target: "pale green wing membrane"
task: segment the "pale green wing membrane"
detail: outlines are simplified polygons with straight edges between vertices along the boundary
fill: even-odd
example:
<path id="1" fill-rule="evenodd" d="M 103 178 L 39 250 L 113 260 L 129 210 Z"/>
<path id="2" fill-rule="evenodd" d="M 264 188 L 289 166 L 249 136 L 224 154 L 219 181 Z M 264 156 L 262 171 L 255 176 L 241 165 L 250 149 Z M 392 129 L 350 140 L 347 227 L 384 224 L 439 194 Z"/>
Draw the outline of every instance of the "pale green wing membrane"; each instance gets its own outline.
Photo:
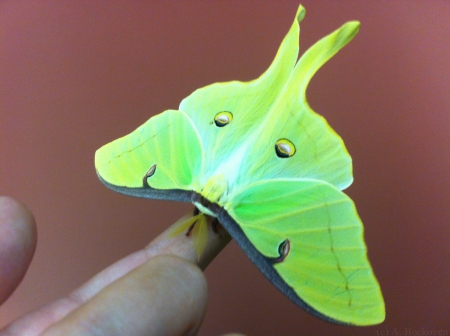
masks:
<path id="1" fill-rule="evenodd" d="M 168 193 L 167 190 L 185 190 L 190 191 L 199 189 L 198 178 L 201 173 L 203 157 L 203 150 L 199 135 L 194 126 L 191 119 L 182 111 L 169 110 L 153 117 L 133 132 L 102 147 L 96 152 L 95 165 L 98 175 L 108 186 L 117 191 L 128 194 L 144 197 L 183 200 L 189 201 L 188 196 L 176 192 Z"/>
<path id="2" fill-rule="evenodd" d="M 228 159 L 233 156 L 242 143 L 246 142 L 248 137 L 259 124 L 261 118 L 270 108 L 276 99 L 280 89 L 290 76 L 298 57 L 299 39 L 299 23 L 304 17 L 304 8 L 300 6 L 298 10 L 294 21 L 288 33 L 285 37 L 272 64 L 264 74 L 257 79 L 249 82 L 234 81 L 225 83 L 217 83 L 197 90 L 181 102 L 179 109 L 186 112 L 190 116 L 197 127 L 207 154 L 205 158 L 205 173 L 203 179 L 208 179 L 215 170 Z M 222 112 L 232 112 L 229 122 L 218 126 L 215 117 Z"/>
<path id="3" fill-rule="evenodd" d="M 319 316 L 337 322 L 358 325 L 370 325 L 382 322 L 385 316 L 383 299 L 377 282 L 370 267 L 363 238 L 363 228 L 352 200 L 335 187 L 325 182 L 305 179 L 277 179 L 268 181 L 260 181 L 248 187 L 229 201 L 225 207 L 232 222 L 223 213 L 219 218 L 234 235 L 238 243 L 242 245 L 252 259 L 268 278 L 272 281 L 295 302 Z M 234 223 L 239 226 L 243 234 L 239 234 L 239 230 L 233 229 Z M 252 252 L 253 246 L 257 253 Z"/>
<path id="4" fill-rule="evenodd" d="M 314 45 L 301 57 L 287 82 L 261 123 L 260 130 L 252 135 L 251 153 L 240 168 L 241 173 L 236 181 L 237 185 L 269 178 L 294 177 L 312 178 L 326 181 L 342 189 L 346 188 L 352 181 L 352 171 L 351 158 L 347 151 L 341 138 L 333 131 L 324 118 L 315 113 L 309 106 L 306 100 L 306 88 L 313 74 L 331 57 L 355 36 L 359 28 L 359 22 L 349 22 L 331 34 L 325 37 Z M 280 156 L 276 149 L 279 140 L 287 141 L 291 149 L 290 155 Z"/>
<path id="5" fill-rule="evenodd" d="M 132 133 L 102 147 L 96 152 L 95 165 L 100 179 L 113 190 L 135 196 L 186 201 L 192 201 L 204 213 L 216 216 L 247 254 L 271 281 L 292 300 L 312 313 L 327 320 L 344 324 L 365 325 L 377 324 L 384 320 L 384 305 L 379 286 L 370 267 L 363 238 L 363 228 L 352 201 L 340 191 L 352 183 L 352 168 L 351 159 L 342 140 L 331 128 L 326 121 L 309 107 L 306 97 L 308 83 L 321 66 L 352 39 L 359 30 L 359 22 L 349 22 L 314 45 L 298 60 L 300 22 L 306 13 L 300 5 L 293 23 L 269 69 L 255 81 L 218 83 L 199 89 L 181 102 L 179 111 L 169 110 L 152 118 Z"/>
<path id="6" fill-rule="evenodd" d="M 341 139 L 331 128 L 323 118 L 312 111 L 306 100 L 306 88 L 313 74 L 331 57 L 354 37 L 360 27 L 358 22 L 349 22 L 311 47 L 300 59 L 297 64 L 299 23 L 306 13 L 301 5 L 290 30 L 283 41 L 275 59 L 267 71 L 258 79 L 247 83 L 241 82 L 217 83 L 198 90 L 181 102 L 180 109 L 188 113 L 198 128 L 206 153 L 203 183 L 213 175 L 226 171 L 229 184 L 231 188 L 245 185 L 263 179 L 286 177 L 303 177 L 320 179 L 331 183 L 343 189 L 352 183 L 352 172 L 351 159 Z M 285 160 L 276 155 L 276 147 L 279 140 L 287 140 L 297 154 Z M 216 123 L 216 117 L 225 112 L 229 114 L 225 123 Z"/>

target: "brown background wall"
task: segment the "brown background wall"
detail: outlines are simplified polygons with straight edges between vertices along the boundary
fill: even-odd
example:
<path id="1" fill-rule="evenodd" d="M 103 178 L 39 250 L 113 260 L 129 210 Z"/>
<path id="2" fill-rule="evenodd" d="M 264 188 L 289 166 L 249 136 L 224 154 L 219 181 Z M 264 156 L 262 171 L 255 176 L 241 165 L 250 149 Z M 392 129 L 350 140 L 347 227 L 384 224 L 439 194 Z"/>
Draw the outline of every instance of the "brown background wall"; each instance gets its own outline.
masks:
<path id="1" fill-rule="evenodd" d="M 39 239 L 36 255 L 27 276 L 17 291 L 0 310 L 0 325 L 40 305 L 66 294 L 112 262 L 145 245 L 191 207 L 185 204 L 128 198 L 106 189 L 97 179 L 93 164 L 94 151 L 102 145 L 131 131 L 150 117 L 169 108 L 176 108 L 181 100 L 195 89 L 217 81 L 250 80 L 260 75 L 270 63 L 295 14 L 298 1 L 212 1 L 168 2 L 108 1 L 2 1 L 0 5 L 0 193 L 17 197 L 32 209 L 38 221 Z M 341 334 L 350 335 L 373 335 L 404 328 L 435 330 L 449 328 L 449 296 L 450 114 L 450 3 L 446 1 L 305 1 L 307 15 L 302 25 L 301 51 L 347 21 L 358 18 L 362 23 L 361 33 L 315 76 L 308 91 L 309 102 L 317 112 L 324 115 L 345 141 L 354 161 L 355 182 L 347 192 L 354 199 L 364 223 L 370 258 L 384 292 L 387 308 L 387 321 L 381 326 L 364 329 L 335 326 L 316 319 L 295 306 L 269 284 L 234 243 L 230 244 L 206 271 L 210 286 L 210 305 L 200 335 L 210 335 L 233 330 L 255 335 Z"/>

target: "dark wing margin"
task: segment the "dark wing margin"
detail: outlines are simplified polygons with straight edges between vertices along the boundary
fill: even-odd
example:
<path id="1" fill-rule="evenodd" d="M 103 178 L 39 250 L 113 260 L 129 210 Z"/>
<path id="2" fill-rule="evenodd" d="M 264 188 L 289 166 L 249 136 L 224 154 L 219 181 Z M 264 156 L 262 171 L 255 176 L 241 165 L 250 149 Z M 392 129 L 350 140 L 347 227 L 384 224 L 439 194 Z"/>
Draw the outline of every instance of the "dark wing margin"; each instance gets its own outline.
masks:
<path id="1" fill-rule="evenodd" d="M 275 269 L 273 261 L 259 252 L 256 248 L 250 241 L 241 228 L 236 222 L 228 213 L 224 208 L 220 207 L 216 204 L 211 204 L 210 210 L 216 211 L 219 221 L 229 233 L 236 241 L 250 259 L 266 277 L 277 288 L 293 302 L 311 314 L 325 321 L 343 325 L 352 325 L 329 317 L 317 311 L 309 305 L 296 294 L 292 287 L 286 283 Z"/>
<path id="2" fill-rule="evenodd" d="M 152 199 L 177 201 L 186 202 L 191 202 L 193 191 L 188 190 L 176 189 L 157 189 L 149 187 L 134 188 L 118 186 L 107 182 L 97 173 L 99 180 L 106 186 L 112 190 L 116 192 L 130 196 L 142 198 L 147 198 Z"/>

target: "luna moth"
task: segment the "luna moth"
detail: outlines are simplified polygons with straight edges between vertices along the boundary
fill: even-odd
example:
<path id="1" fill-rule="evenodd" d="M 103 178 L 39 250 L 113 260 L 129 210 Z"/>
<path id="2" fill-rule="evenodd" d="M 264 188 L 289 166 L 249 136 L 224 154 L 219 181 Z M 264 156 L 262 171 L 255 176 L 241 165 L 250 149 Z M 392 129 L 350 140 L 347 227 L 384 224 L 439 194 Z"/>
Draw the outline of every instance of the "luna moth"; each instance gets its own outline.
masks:
<path id="1" fill-rule="evenodd" d="M 197 90 L 181 102 L 178 110 L 168 110 L 151 118 L 133 132 L 102 147 L 96 152 L 95 165 L 100 180 L 111 189 L 129 195 L 148 198 L 192 202 L 197 210 L 184 227 L 195 226 L 200 237 L 205 234 L 206 216 L 215 217 L 225 228 L 254 263 L 271 282 L 295 303 L 314 315 L 330 322 L 362 326 L 381 323 L 385 317 L 384 303 L 380 288 L 368 260 L 363 235 L 363 227 L 352 200 L 341 191 L 352 183 L 352 162 L 343 142 L 322 117 L 315 113 L 308 105 L 305 94 L 309 81 L 321 66 L 351 40 L 359 30 L 359 22 L 353 21 L 347 23 L 312 46 L 298 59 L 300 21 L 305 17 L 305 9 L 300 5 L 293 22 L 268 70 L 255 80 L 248 82 L 235 81 L 213 84 Z"/>

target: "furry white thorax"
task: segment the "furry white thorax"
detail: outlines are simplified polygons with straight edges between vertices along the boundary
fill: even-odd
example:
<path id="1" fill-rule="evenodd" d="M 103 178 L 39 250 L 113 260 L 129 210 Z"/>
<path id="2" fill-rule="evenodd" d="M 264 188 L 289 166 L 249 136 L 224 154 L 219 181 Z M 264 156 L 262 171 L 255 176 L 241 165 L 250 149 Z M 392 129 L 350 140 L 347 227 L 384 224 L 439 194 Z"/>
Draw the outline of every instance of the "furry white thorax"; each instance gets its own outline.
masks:
<path id="1" fill-rule="evenodd" d="M 248 152 L 248 144 L 241 146 L 236 150 L 229 154 L 227 158 L 218 165 L 205 183 L 200 194 L 211 202 L 216 203 L 221 205 L 225 204 L 230 195 L 235 191 L 233 187 L 236 185 L 236 181 L 239 175 L 242 163 L 245 159 Z"/>

